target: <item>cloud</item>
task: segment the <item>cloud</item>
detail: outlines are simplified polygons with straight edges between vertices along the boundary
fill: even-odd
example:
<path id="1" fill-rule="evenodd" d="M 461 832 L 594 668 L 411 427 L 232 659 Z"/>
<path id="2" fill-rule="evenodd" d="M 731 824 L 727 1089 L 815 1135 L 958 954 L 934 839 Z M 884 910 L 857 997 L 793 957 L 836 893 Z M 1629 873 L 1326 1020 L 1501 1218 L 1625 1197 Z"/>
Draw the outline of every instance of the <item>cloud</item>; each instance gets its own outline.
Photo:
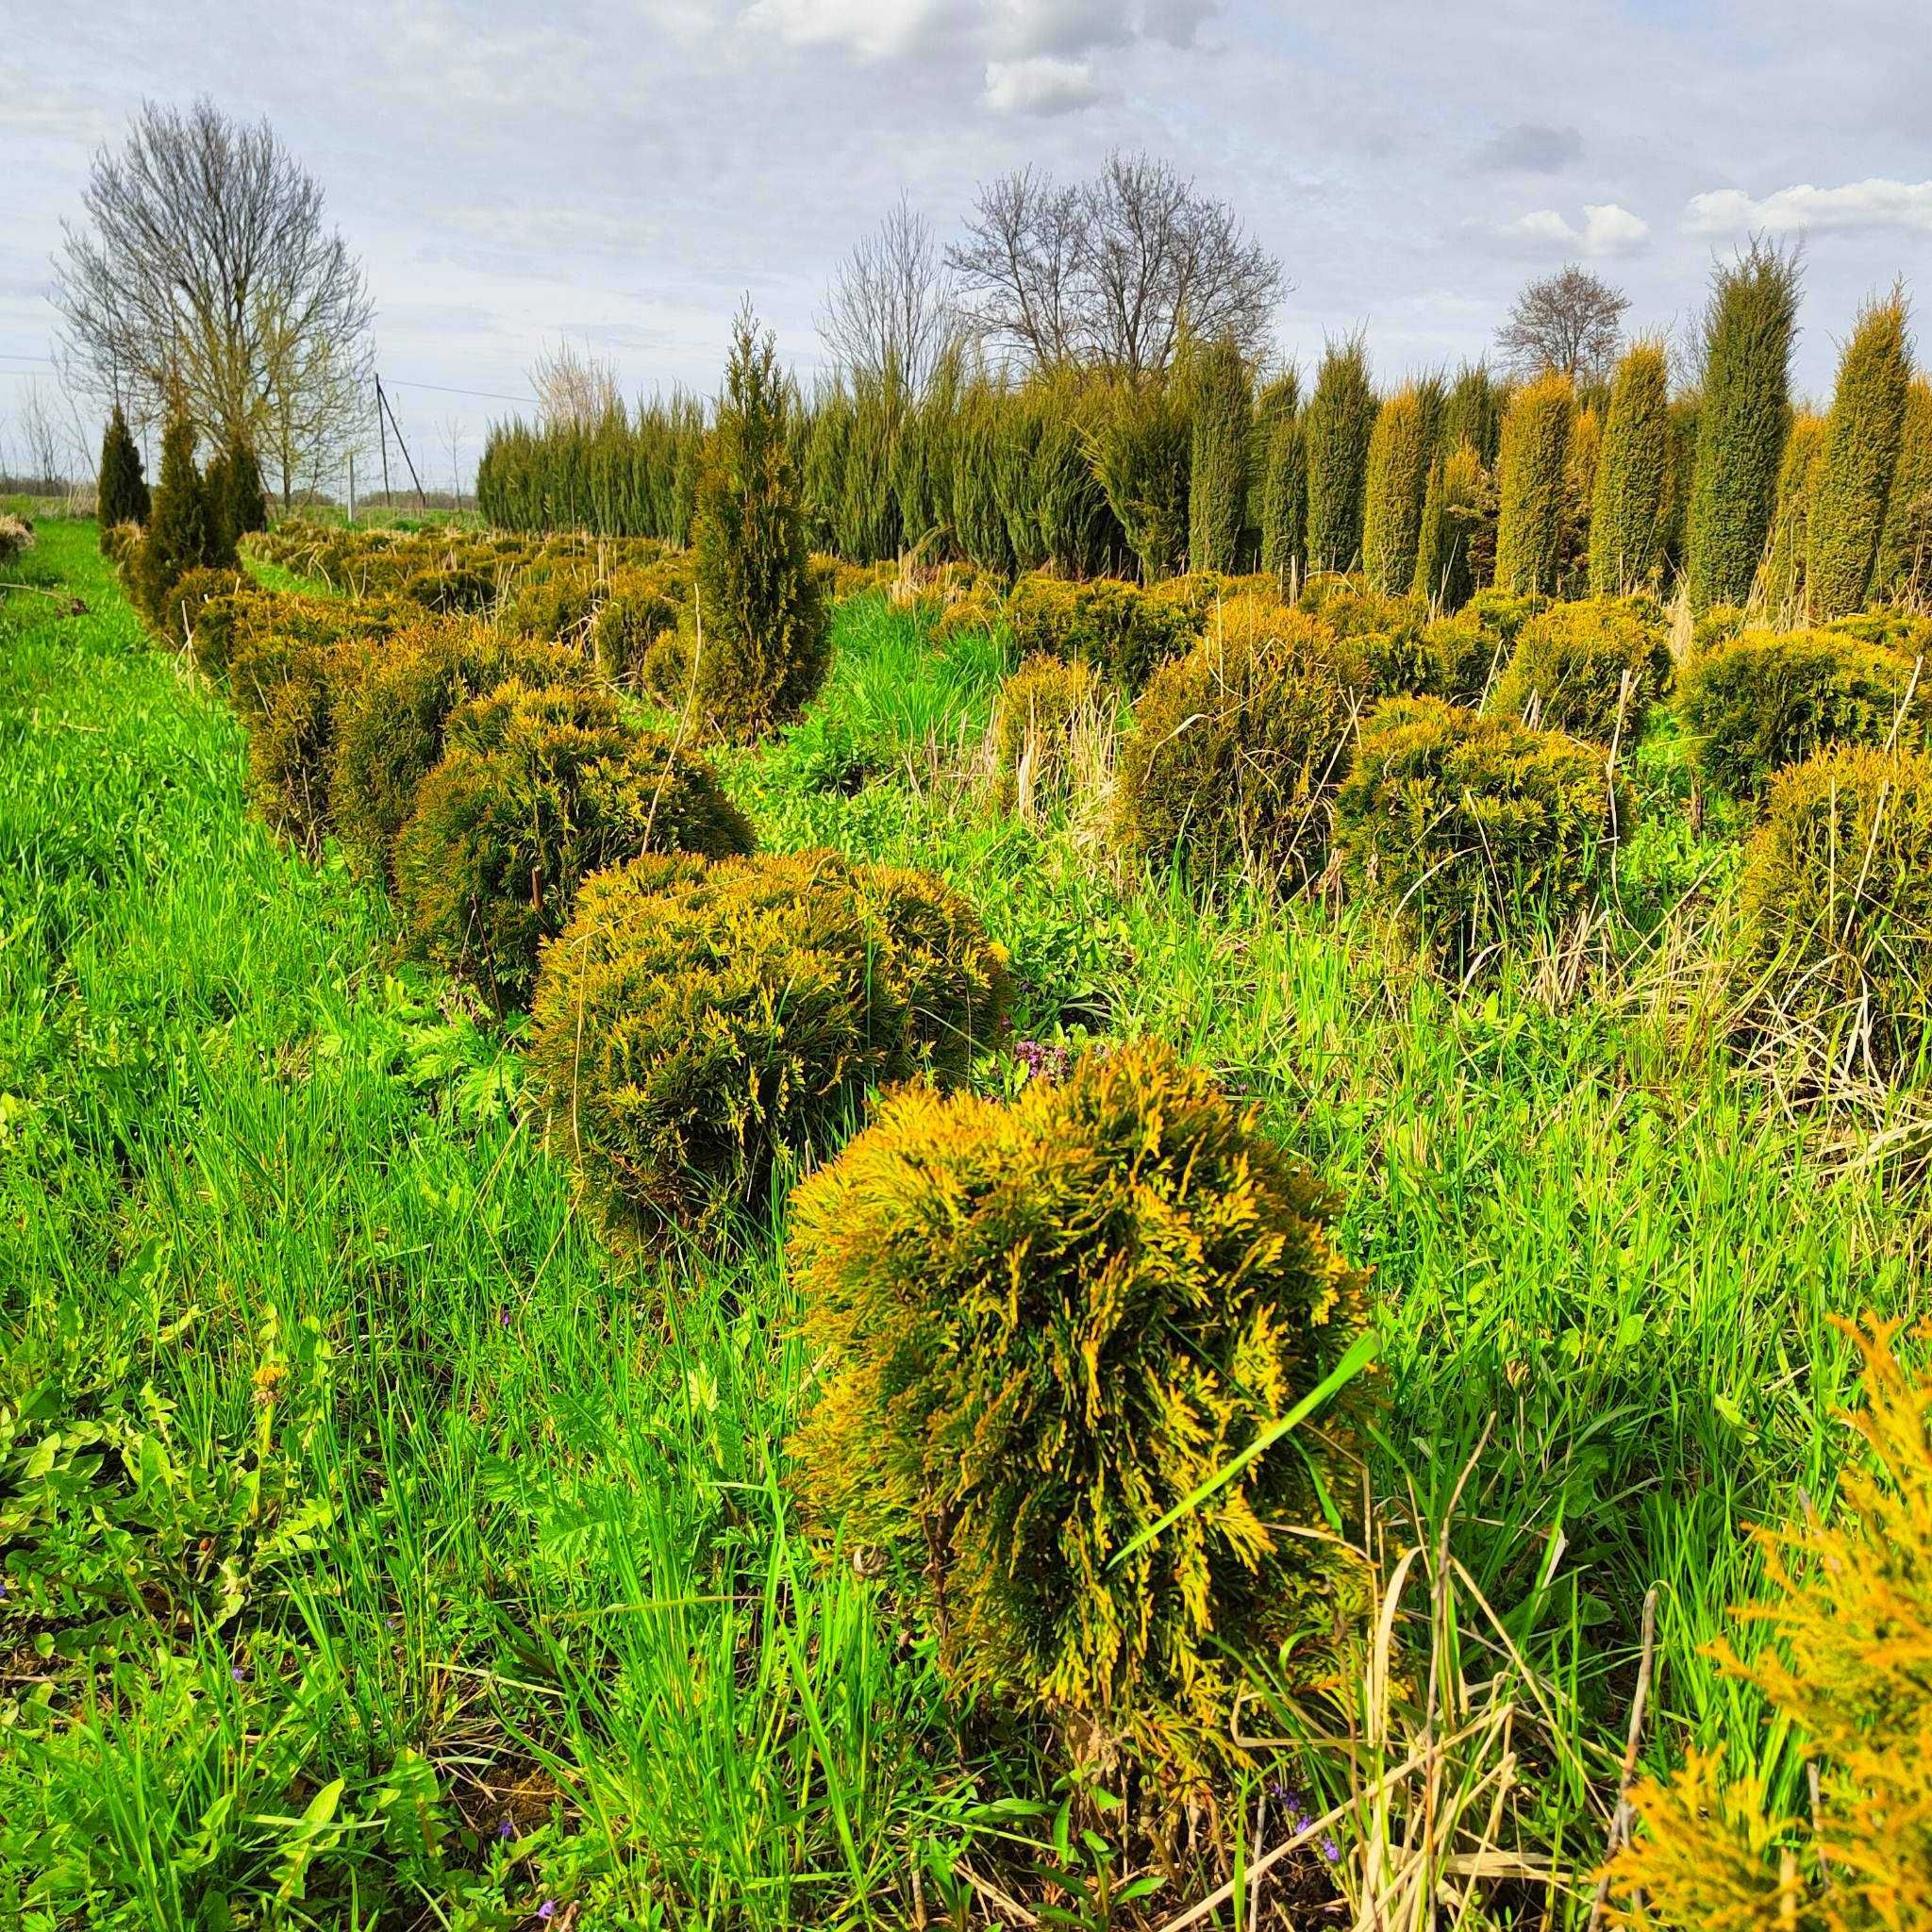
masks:
<path id="1" fill-rule="evenodd" d="M 986 70 L 986 102 L 995 112 L 1029 116 L 1053 116 L 1076 111 L 1099 102 L 1107 94 L 1087 60 L 1038 56 L 1020 59 L 989 61 Z"/>
<path id="2" fill-rule="evenodd" d="M 1476 154 L 1474 165 L 1482 173 L 1555 174 L 1579 160 L 1584 145 L 1577 130 L 1533 123 L 1520 123 L 1498 131 Z"/>
<path id="3" fill-rule="evenodd" d="M 768 30 L 792 46 L 830 45 L 843 47 L 868 60 L 889 59 L 922 51 L 936 42 L 955 10 L 947 0 L 756 0 L 744 14 L 744 25 L 755 32 Z"/>
<path id="4" fill-rule="evenodd" d="M 1894 228 L 1932 234 L 1932 179 L 1915 184 L 1876 177 L 1833 189 L 1821 189 L 1809 184 L 1793 185 L 1757 200 L 1738 189 L 1697 193 L 1687 205 L 1681 225 L 1686 235 L 1723 236 L 1742 232 L 1789 233 Z"/>
<path id="5" fill-rule="evenodd" d="M 1646 222 L 1615 203 L 1585 205 L 1580 228 L 1556 209 L 1532 210 L 1495 231 L 1504 243 L 1526 247 L 1540 253 L 1552 247 L 1593 257 L 1628 255 L 1641 247 L 1650 233 Z"/>

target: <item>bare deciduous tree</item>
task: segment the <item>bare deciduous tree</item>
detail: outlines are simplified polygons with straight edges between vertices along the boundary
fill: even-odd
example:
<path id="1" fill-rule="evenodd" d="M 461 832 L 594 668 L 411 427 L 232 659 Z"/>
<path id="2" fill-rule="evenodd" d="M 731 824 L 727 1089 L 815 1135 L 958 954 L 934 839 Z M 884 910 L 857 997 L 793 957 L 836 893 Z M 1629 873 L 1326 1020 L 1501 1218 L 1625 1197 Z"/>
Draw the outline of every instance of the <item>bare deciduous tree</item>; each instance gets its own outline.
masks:
<path id="1" fill-rule="evenodd" d="M 1527 378 L 1553 371 L 1581 381 L 1607 376 L 1621 343 L 1622 320 L 1630 306 L 1628 297 L 1597 275 L 1573 262 L 1557 272 L 1531 281 L 1517 297 L 1506 325 L 1498 331 L 1497 343 L 1514 371 Z"/>
<path id="2" fill-rule="evenodd" d="M 859 380 L 883 382 L 922 396 L 958 340 L 959 322 L 950 270 L 929 223 L 903 198 L 841 266 L 829 287 L 818 325 L 822 340 L 846 372 Z"/>
<path id="3" fill-rule="evenodd" d="M 527 375 L 542 420 L 548 425 L 593 426 L 624 407 L 614 366 L 587 348 L 579 350 L 566 340 L 554 351 L 541 351 Z"/>
<path id="4" fill-rule="evenodd" d="M 203 98 L 186 112 L 153 104 L 144 106 L 121 151 L 97 153 L 85 198 L 86 224 L 65 225 L 55 292 L 71 360 L 101 401 L 122 401 L 140 419 L 152 419 L 166 397 L 177 395 L 209 441 L 245 441 L 276 468 L 285 501 L 298 469 L 315 469 L 341 435 L 340 418 L 354 408 L 369 372 L 372 308 L 361 268 L 337 231 L 325 227 L 323 190 L 286 150 L 266 122 L 244 127 Z"/>
<path id="5" fill-rule="evenodd" d="M 1082 361 L 1134 375 L 1164 369 L 1174 360 L 1184 330 L 1203 339 L 1232 338 L 1250 360 L 1267 349 L 1273 310 L 1286 286 L 1279 263 L 1245 233 L 1228 206 L 1205 196 L 1163 160 L 1115 153 L 1095 180 L 1065 188 L 1031 169 L 983 185 L 965 240 L 947 252 L 983 339 L 1038 369 Z"/>

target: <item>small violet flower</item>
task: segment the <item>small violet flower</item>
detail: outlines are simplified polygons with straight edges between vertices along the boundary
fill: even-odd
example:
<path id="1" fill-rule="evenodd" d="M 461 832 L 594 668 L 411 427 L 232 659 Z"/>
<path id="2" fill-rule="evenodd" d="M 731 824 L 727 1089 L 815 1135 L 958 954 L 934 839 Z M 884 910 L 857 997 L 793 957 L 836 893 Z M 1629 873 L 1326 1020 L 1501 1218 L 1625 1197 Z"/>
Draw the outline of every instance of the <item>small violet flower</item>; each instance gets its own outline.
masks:
<path id="1" fill-rule="evenodd" d="M 1322 1855 L 1326 1861 L 1331 1864 L 1339 1862 L 1341 1856 L 1340 1848 L 1335 1839 L 1330 1836 L 1323 1839 L 1321 1846 Z"/>
<path id="2" fill-rule="evenodd" d="M 537 1909 L 537 1916 L 540 1921 L 547 1923 L 555 1916 L 556 1908 L 555 1902 L 547 1899 L 541 1903 Z"/>

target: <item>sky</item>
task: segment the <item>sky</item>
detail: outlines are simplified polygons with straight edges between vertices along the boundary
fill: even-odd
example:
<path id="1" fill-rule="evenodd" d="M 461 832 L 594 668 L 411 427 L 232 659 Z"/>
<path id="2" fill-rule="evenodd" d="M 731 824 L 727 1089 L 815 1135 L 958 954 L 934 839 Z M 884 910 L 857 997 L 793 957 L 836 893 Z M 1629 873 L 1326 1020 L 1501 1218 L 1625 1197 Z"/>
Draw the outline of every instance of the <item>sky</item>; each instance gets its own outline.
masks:
<path id="1" fill-rule="evenodd" d="M 1803 243 L 1807 271 L 1795 372 L 1801 393 L 1827 394 L 1838 349 L 1862 299 L 1900 278 L 1920 297 L 1920 341 L 1932 360 L 1932 38 L 1924 0 L 335 0 L 322 8 L 186 0 L 88 0 L 33 9 L 0 43 L 0 462 L 25 389 L 53 378 L 52 261 L 99 147 L 118 142 L 143 98 L 184 105 L 203 92 L 235 118 L 266 118 L 327 192 L 329 215 L 364 260 L 376 309 L 376 358 L 425 480 L 472 470 L 490 420 L 514 410 L 534 357 L 566 340 L 609 358 L 627 391 L 716 387 L 731 315 L 746 294 L 802 376 L 824 361 L 814 324 L 829 273 L 903 192 L 949 239 L 985 179 L 1025 164 L 1076 179 L 1118 148 L 1158 155 L 1234 209 L 1287 274 L 1275 336 L 1282 357 L 1310 367 L 1327 337 L 1363 328 L 1385 381 L 1481 354 L 1524 279 L 1577 259 L 1629 293 L 1631 329 L 1693 332 L 1712 264 L 1755 230 Z"/>

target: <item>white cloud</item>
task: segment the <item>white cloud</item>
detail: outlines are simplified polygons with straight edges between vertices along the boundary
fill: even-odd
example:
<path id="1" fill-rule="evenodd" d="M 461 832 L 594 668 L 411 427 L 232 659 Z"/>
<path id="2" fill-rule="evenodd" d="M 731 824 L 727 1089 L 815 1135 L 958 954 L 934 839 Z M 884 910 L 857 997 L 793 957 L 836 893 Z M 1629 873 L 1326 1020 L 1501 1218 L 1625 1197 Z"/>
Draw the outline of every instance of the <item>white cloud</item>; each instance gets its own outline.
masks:
<path id="1" fill-rule="evenodd" d="M 744 25 L 755 33 L 767 29 L 793 46 L 830 45 L 845 47 L 862 58 L 875 60 L 901 57 L 927 45 L 954 10 L 948 0 L 756 0 L 744 14 Z"/>
<path id="2" fill-rule="evenodd" d="M 1616 204 L 1584 205 L 1582 225 L 1578 226 L 1556 209 L 1532 210 L 1498 229 L 1501 240 L 1538 250 L 1553 247 L 1595 258 L 1630 254 L 1647 240 L 1649 225 L 1635 214 Z"/>
<path id="3" fill-rule="evenodd" d="M 1757 200 L 1738 189 L 1698 193 L 1688 202 L 1681 224 L 1685 233 L 1696 236 L 1723 236 L 1743 232 L 1779 233 L 1891 228 L 1932 234 L 1932 180 L 1913 184 L 1877 177 L 1828 190 L 1807 184 L 1792 185 Z"/>
<path id="4" fill-rule="evenodd" d="M 1105 92 L 1086 60 L 1040 56 L 1025 58 L 990 61 L 986 69 L 986 103 L 997 112 L 1022 115 L 1049 116 L 1076 111 L 1102 100 Z"/>

